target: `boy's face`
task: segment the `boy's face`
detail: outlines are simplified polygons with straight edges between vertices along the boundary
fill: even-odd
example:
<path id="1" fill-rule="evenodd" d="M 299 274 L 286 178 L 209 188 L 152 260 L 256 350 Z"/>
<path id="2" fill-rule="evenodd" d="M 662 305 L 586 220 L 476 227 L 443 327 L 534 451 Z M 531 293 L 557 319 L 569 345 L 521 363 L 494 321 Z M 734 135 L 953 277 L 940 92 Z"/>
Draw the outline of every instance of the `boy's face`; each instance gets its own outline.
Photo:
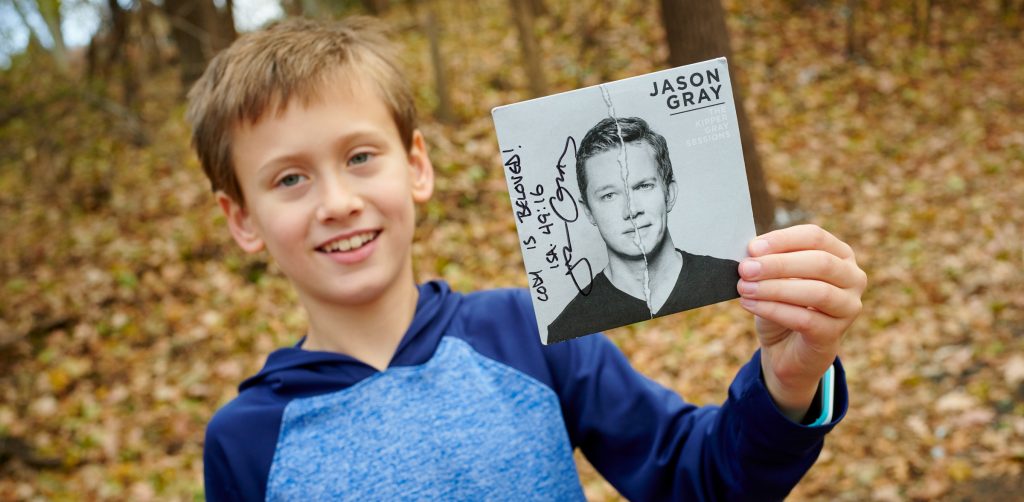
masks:
<path id="1" fill-rule="evenodd" d="M 245 251 L 254 252 L 266 248 L 303 298 L 334 305 L 359 305 L 377 298 L 402 281 L 412 282 L 411 247 L 415 221 L 414 203 L 428 200 L 433 190 L 433 172 L 421 134 L 417 130 L 410 150 L 405 149 L 397 128 L 384 102 L 365 84 L 355 81 L 325 90 L 307 107 L 293 100 L 280 115 L 271 110 L 255 125 L 238 125 L 233 132 L 233 159 L 246 204 L 244 208 L 222 193 L 217 197 L 227 216 L 232 236 Z"/>
<path id="2" fill-rule="evenodd" d="M 610 252 L 625 258 L 642 258 L 643 253 L 649 253 L 668 236 L 667 223 L 668 214 L 675 202 L 676 192 L 675 182 L 666 186 L 658 170 L 658 165 L 652 147 L 644 141 L 626 143 L 628 178 L 624 184 L 622 169 L 618 161 L 621 148 L 613 148 L 587 159 L 584 165 L 588 182 L 587 191 L 587 203 L 583 205 L 586 214 L 591 223 L 597 227 Z M 638 228 L 644 249 L 642 254 L 635 237 Z M 629 191 L 628 202 L 626 192 L 627 186 Z"/>

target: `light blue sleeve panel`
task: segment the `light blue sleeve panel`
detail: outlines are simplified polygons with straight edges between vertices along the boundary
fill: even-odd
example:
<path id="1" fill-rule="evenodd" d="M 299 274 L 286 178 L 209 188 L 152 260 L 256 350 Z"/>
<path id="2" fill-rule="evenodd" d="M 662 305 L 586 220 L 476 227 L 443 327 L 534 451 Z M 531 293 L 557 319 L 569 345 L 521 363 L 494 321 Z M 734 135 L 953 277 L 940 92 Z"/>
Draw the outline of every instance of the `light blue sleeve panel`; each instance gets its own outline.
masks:
<path id="1" fill-rule="evenodd" d="M 433 357 L 426 364 L 391 368 L 342 391 L 293 400 L 286 406 L 267 485 L 267 500 L 583 500 L 557 395 L 548 387 L 529 376 L 477 353 L 463 340 L 445 336 Z"/>
<path id="2" fill-rule="evenodd" d="M 821 402 L 821 412 L 819 417 L 808 426 L 812 427 L 819 427 L 827 424 L 832 421 L 834 410 L 835 365 L 833 363 L 826 371 L 820 382 Z"/>

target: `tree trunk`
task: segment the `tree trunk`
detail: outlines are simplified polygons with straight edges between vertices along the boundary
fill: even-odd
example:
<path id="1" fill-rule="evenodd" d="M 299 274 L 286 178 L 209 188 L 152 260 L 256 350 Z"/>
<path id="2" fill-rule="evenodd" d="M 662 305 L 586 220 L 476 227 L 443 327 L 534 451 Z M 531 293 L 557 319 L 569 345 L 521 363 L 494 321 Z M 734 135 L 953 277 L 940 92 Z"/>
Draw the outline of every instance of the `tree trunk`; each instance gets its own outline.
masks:
<path id="1" fill-rule="evenodd" d="M 233 0 L 224 0 L 225 5 L 223 10 L 219 12 L 219 25 L 220 43 L 214 48 L 218 51 L 227 47 L 237 38 L 237 31 L 235 26 L 233 10 Z"/>
<path id="2" fill-rule="evenodd" d="M 384 14 L 387 10 L 389 6 L 387 0 L 362 0 L 363 6 L 366 11 L 372 15 L 377 16 Z"/>
<path id="3" fill-rule="evenodd" d="M 534 20 L 531 8 L 528 4 L 529 0 L 510 0 L 512 11 L 520 41 L 521 54 L 528 78 L 531 95 L 537 97 L 547 94 L 547 85 L 541 65 L 540 55 L 534 30 Z"/>
<path id="4" fill-rule="evenodd" d="M 159 8 L 150 0 L 139 0 L 138 18 L 145 63 L 140 65 L 140 71 L 146 74 L 155 73 L 163 64 L 162 47 L 167 34 L 164 29 L 160 28 L 165 24 L 154 22 L 154 16 L 159 16 Z"/>
<path id="5" fill-rule="evenodd" d="M 300 0 L 282 0 L 281 5 L 287 17 L 297 17 L 302 15 L 302 4 Z"/>
<path id="6" fill-rule="evenodd" d="M 661 0 L 662 18 L 670 51 L 669 62 L 670 66 L 679 66 L 723 56 L 728 58 L 749 188 L 755 223 L 758 233 L 762 233 L 770 229 L 774 221 L 774 203 L 766 185 L 759 157 L 756 149 L 754 132 L 748 120 L 742 98 L 743 94 L 736 65 L 732 55 L 726 23 L 724 10 L 719 0 Z"/>
<path id="7" fill-rule="evenodd" d="M 186 89 L 201 76 L 207 59 L 205 47 L 210 46 L 209 35 L 204 28 L 205 24 L 199 2 L 204 0 L 165 0 L 164 5 L 171 27 L 171 36 L 178 50 L 179 63 L 182 84 Z"/>
<path id="8" fill-rule="evenodd" d="M 37 5 L 39 12 L 47 27 L 53 41 L 53 46 L 51 50 L 60 69 L 66 71 L 68 67 L 68 62 L 67 51 L 63 37 L 61 26 L 62 25 L 61 14 L 61 4 L 60 0 L 37 0 Z"/>
<path id="9" fill-rule="evenodd" d="M 322 9 L 319 0 L 301 0 L 302 11 L 302 15 L 311 18 L 317 18 L 321 15 L 321 11 L 324 11 L 326 15 L 330 15 L 330 9 L 326 8 Z"/>
<path id="10" fill-rule="evenodd" d="M 530 0 L 528 4 L 531 11 L 531 15 L 535 18 L 546 16 L 550 12 L 547 6 L 543 0 Z"/>
<path id="11" fill-rule="evenodd" d="M 178 49 L 182 83 L 187 88 L 201 75 L 207 62 L 216 52 L 230 44 L 234 37 L 234 22 L 218 10 L 211 0 L 164 0 L 164 7 L 171 26 L 171 36 Z"/>
<path id="12" fill-rule="evenodd" d="M 859 51 L 856 33 L 856 17 L 859 0 L 847 0 L 846 11 L 846 43 L 846 53 L 848 59 L 852 59 L 858 56 Z"/>
<path id="13" fill-rule="evenodd" d="M 914 22 L 915 28 L 915 34 L 918 42 L 926 44 L 928 43 L 930 32 L 932 5 L 932 0 L 912 0 Z"/>
<path id="14" fill-rule="evenodd" d="M 435 84 L 438 100 L 435 113 L 438 120 L 445 123 L 451 123 L 454 119 L 449 90 L 447 83 L 445 67 L 440 46 L 440 28 L 436 13 L 436 7 L 432 1 L 428 8 L 426 30 L 429 42 L 431 59 L 434 72 Z"/>
<path id="15" fill-rule="evenodd" d="M 134 102 L 137 94 L 138 84 L 133 61 L 125 57 L 125 48 L 128 43 L 129 25 L 129 13 L 124 10 L 117 0 L 107 0 L 112 22 L 110 35 L 106 42 L 110 45 L 105 61 L 99 61 L 102 74 L 107 75 L 114 68 L 121 79 L 123 89 L 122 102 L 124 106 L 130 108 Z"/>
<path id="16" fill-rule="evenodd" d="M 112 64 L 122 58 L 124 46 L 127 40 L 128 29 L 127 22 L 127 14 L 122 8 L 117 0 L 108 0 L 107 2 L 111 17 L 111 29 L 109 41 L 110 47 L 106 61 L 100 63 L 108 69 Z"/>
<path id="17" fill-rule="evenodd" d="M 43 37 L 39 32 L 37 25 L 29 22 L 29 13 L 25 11 L 25 7 L 17 0 L 12 0 L 11 3 L 17 15 L 28 33 L 29 38 L 28 45 L 30 50 L 34 48 L 43 49 L 51 55 L 59 70 L 66 73 L 68 66 L 67 54 L 60 28 L 59 7 L 59 0 L 37 0 L 36 6 L 53 41 L 53 47 L 46 50 L 41 41 Z M 52 6 L 49 2 L 56 2 L 56 7 Z"/>
<path id="18" fill-rule="evenodd" d="M 29 39 L 29 46 L 43 47 L 35 26 L 28 21 L 28 15 L 19 1 L 14 0 L 10 3 L 13 5 L 15 11 L 22 23 L 28 33 Z"/>

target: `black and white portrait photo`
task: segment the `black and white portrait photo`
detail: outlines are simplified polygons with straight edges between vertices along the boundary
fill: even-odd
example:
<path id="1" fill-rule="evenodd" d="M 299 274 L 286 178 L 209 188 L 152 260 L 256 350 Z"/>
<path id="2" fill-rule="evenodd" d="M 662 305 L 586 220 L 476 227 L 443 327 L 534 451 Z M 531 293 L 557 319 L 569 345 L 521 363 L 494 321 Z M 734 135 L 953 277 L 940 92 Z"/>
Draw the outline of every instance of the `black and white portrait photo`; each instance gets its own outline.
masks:
<path id="1" fill-rule="evenodd" d="M 643 119 L 636 117 L 617 119 L 605 118 L 586 133 L 578 147 L 576 165 L 581 207 L 587 219 L 598 231 L 606 247 L 607 266 L 595 275 L 589 285 L 579 292 L 548 327 L 548 343 L 559 341 L 599 331 L 738 297 L 736 286 L 738 279 L 738 261 L 689 253 L 676 247 L 667 222 L 679 194 L 665 138 L 651 129 Z"/>
<path id="2" fill-rule="evenodd" d="M 736 117 L 724 58 L 497 108 L 493 112 L 530 289 L 542 341 L 548 344 L 736 298 L 739 260 L 745 257 L 745 243 L 755 235 Z"/>

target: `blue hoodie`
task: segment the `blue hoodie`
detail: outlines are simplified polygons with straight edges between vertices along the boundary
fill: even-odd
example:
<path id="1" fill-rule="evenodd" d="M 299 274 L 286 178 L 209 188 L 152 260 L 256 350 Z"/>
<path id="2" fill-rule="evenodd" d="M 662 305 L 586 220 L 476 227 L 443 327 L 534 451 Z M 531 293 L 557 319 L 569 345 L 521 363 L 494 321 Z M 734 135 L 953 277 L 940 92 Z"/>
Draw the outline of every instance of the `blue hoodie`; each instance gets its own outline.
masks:
<path id="1" fill-rule="evenodd" d="M 638 374 L 610 341 L 600 334 L 545 347 L 540 344 L 530 298 L 525 290 L 497 290 L 460 295 L 441 282 L 421 284 L 416 313 L 388 368 L 382 372 L 343 354 L 284 348 L 271 353 L 262 371 L 240 384 L 240 395 L 217 412 L 208 426 L 204 451 L 206 496 L 210 500 L 583 500 L 572 452 L 578 447 L 609 482 L 630 500 L 782 499 L 817 459 L 825 435 L 846 412 L 847 396 L 842 367 L 837 363 L 834 421 L 812 428 L 792 423 L 776 409 L 762 381 L 758 352 L 739 372 L 722 407 L 688 405 L 677 394 Z"/>

